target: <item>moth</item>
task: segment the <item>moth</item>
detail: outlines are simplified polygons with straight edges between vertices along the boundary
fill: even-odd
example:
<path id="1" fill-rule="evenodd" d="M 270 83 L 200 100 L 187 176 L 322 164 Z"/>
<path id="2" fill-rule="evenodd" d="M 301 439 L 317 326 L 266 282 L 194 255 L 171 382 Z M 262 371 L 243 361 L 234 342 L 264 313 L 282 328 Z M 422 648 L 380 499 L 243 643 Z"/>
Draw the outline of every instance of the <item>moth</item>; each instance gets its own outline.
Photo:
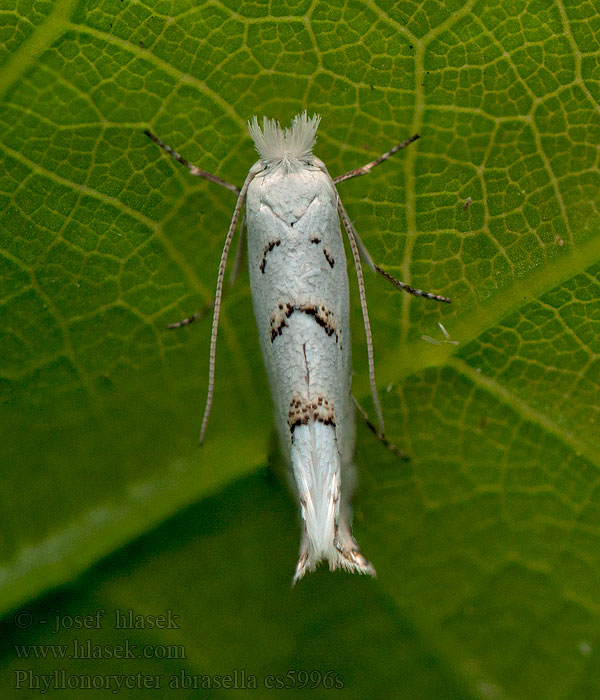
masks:
<path id="1" fill-rule="evenodd" d="M 343 206 L 335 184 L 364 174 L 418 138 L 413 136 L 366 165 L 333 179 L 322 161 L 312 153 L 321 117 L 304 112 L 293 119 L 289 128 L 283 129 L 277 121 L 263 118 L 261 127 L 256 116 L 247 125 L 259 156 L 240 189 L 189 163 L 149 131 L 144 132 L 158 145 L 193 173 L 237 193 L 237 201 L 225 242 L 218 270 L 210 347 L 208 391 L 200 441 L 204 438 L 213 397 L 217 331 L 227 257 L 241 211 L 245 204 L 250 284 L 261 348 L 272 395 L 276 425 L 282 449 L 290 469 L 300 509 L 302 531 L 299 558 L 293 578 L 293 584 L 326 559 L 331 570 L 342 568 L 350 572 L 375 575 L 374 566 L 363 556 L 352 532 L 351 497 L 357 480 L 353 460 L 355 438 L 354 401 L 351 391 L 351 343 L 349 317 L 349 280 L 339 218 L 344 224 L 356 269 L 367 342 L 370 383 L 379 425 L 378 434 L 385 443 L 383 419 L 376 391 L 371 334 L 360 258 L 394 285 L 414 295 L 449 303 L 450 299 L 413 288 L 396 279 L 375 264 L 357 234 Z M 198 318 L 199 312 L 169 327 L 185 326 Z"/>

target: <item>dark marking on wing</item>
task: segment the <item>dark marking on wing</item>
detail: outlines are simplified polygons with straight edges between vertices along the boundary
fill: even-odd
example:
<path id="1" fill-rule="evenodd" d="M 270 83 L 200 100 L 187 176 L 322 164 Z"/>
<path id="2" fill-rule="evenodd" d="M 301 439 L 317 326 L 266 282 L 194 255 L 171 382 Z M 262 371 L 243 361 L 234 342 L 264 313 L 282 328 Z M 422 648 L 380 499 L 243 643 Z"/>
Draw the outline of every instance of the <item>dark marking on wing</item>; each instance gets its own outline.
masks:
<path id="1" fill-rule="evenodd" d="M 335 260 L 329 255 L 328 251 L 324 248 L 323 247 L 323 252 L 325 257 L 331 268 L 333 268 L 335 263 Z"/>
<path id="2" fill-rule="evenodd" d="M 270 322 L 271 330 L 271 342 L 273 342 L 277 336 L 281 335 L 284 327 L 288 327 L 287 320 L 295 310 L 295 306 L 287 302 L 279 302 L 277 312 L 271 316 Z"/>
<path id="3" fill-rule="evenodd" d="M 266 265 L 267 254 L 273 250 L 276 247 L 280 246 L 281 242 L 278 238 L 278 240 L 270 242 L 265 248 L 260 266 L 261 273 L 264 274 Z"/>
<path id="4" fill-rule="evenodd" d="M 319 422 L 336 428 L 334 408 L 333 402 L 328 400 L 325 396 L 319 395 L 315 399 L 310 399 L 296 395 L 291 398 L 287 422 L 293 440 L 294 429 L 301 425 L 306 425 L 310 422 Z"/>
<path id="5" fill-rule="evenodd" d="M 306 314 L 314 318 L 315 322 L 324 329 L 328 336 L 335 336 L 336 344 L 339 340 L 339 336 L 338 325 L 332 312 L 324 304 L 318 305 L 310 303 L 295 304 L 279 302 L 278 311 L 272 315 L 270 320 L 271 332 L 271 342 L 274 342 L 275 338 L 282 335 L 283 328 L 288 326 L 287 320 L 296 311 Z"/>

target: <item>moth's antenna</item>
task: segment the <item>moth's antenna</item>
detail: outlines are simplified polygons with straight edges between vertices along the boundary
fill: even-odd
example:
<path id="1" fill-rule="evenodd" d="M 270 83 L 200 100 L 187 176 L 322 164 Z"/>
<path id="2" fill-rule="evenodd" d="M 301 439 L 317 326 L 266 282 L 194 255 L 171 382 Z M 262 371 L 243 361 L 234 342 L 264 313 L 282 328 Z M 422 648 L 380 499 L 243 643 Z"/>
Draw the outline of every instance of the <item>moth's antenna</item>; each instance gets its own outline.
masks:
<path id="1" fill-rule="evenodd" d="M 202 445 L 212 405 L 215 372 L 216 342 L 217 338 L 219 317 L 225 271 L 229 249 L 232 241 L 241 209 L 243 205 L 248 186 L 259 170 L 251 168 L 239 193 L 236 204 L 223 249 L 219 265 L 215 297 L 210 346 L 208 390 L 199 443 Z"/>
<path id="2" fill-rule="evenodd" d="M 370 384 L 373 402 L 375 407 L 379 428 L 379 437 L 385 439 L 385 433 L 383 417 L 377 393 L 375 378 L 372 338 L 367 306 L 365 290 L 360 255 L 354 234 L 353 227 L 345 210 L 339 196 L 336 191 L 338 209 L 344 225 L 351 247 L 358 280 L 359 292 L 367 343 L 367 348 L 369 375 Z"/>

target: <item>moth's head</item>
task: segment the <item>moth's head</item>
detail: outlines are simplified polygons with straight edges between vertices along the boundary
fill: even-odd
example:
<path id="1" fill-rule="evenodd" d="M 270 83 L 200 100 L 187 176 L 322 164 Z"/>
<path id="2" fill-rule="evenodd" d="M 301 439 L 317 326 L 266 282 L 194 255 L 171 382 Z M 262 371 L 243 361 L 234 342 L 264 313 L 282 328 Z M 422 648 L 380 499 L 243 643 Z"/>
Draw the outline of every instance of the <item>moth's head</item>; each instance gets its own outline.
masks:
<path id="1" fill-rule="evenodd" d="M 255 115 L 248 124 L 248 128 L 261 160 L 266 167 L 274 169 L 280 167 L 287 173 L 304 167 L 312 161 L 312 150 L 316 140 L 316 134 L 320 120 L 320 116 L 315 114 L 309 119 L 306 110 L 302 113 L 294 117 L 289 128 L 283 129 L 277 121 L 263 117 L 262 130 Z"/>

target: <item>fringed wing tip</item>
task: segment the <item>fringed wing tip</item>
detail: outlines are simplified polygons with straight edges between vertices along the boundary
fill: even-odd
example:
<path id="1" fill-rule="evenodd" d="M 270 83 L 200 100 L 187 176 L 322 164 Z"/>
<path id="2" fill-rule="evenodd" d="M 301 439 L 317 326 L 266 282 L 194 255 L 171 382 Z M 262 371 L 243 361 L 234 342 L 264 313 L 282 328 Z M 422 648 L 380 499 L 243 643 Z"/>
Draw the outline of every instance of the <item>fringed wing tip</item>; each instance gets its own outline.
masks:
<path id="1" fill-rule="evenodd" d="M 356 573 L 360 575 L 368 575 L 377 578 L 376 571 L 374 567 L 360 552 L 357 548 L 347 551 L 336 550 L 335 554 L 330 555 L 328 560 L 330 572 L 339 568 L 349 573 Z M 292 581 L 292 588 L 301 579 L 303 578 L 307 571 L 315 571 L 321 559 L 311 562 L 307 550 L 301 553 L 297 565 Z"/>

